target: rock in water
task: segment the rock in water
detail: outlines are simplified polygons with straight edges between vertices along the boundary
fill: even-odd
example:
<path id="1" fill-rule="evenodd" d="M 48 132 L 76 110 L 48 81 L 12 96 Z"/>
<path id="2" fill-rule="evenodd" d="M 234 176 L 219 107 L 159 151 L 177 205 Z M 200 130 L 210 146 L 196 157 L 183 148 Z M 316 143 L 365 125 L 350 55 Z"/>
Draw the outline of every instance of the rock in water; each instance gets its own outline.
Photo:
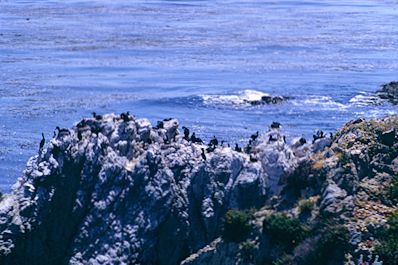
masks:
<path id="1" fill-rule="evenodd" d="M 394 104 L 398 104 L 398 81 L 392 81 L 392 82 L 382 85 L 381 89 L 378 92 L 379 97 L 385 99 L 389 100 L 390 102 Z"/>
<path id="2" fill-rule="evenodd" d="M 205 146 L 183 140 L 178 130 L 178 120 L 166 119 L 160 128 L 153 128 L 148 120 L 131 117 L 124 119 L 114 115 L 104 115 L 100 117 L 84 119 L 66 134 L 60 134 L 49 142 L 47 149 L 28 161 L 26 169 L 13 188 L 11 194 L 4 195 L 0 205 L 0 264 L 36 265 L 77 264 L 175 264 L 212 241 L 220 234 L 222 217 L 228 209 L 260 207 L 265 202 L 270 184 L 272 193 L 279 191 L 275 184 L 296 166 L 296 161 L 290 147 L 284 144 L 279 131 L 269 131 L 277 140 L 269 145 L 267 136 L 260 139 L 256 148 L 261 162 L 251 162 L 248 154 L 239 153 L 222 146 L 207 155 L 207 160 L 202 160 L 201 151 Z"/>

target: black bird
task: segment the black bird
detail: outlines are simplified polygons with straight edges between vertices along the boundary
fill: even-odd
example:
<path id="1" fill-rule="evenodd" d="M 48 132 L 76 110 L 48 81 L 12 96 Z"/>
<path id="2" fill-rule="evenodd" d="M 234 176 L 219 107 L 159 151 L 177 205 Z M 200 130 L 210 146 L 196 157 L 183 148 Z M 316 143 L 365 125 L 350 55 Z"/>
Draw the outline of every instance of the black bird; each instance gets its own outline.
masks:
<path id="1" fill-rule="evenodd" d="M 202 154 L 201 152 L 201 156 L 203 160 L 207 160 L 205 153 L 205 152 L 204 148 L 201 148 Z"/>
<path id="2" fill-rule="evenodd" d="M 307 143 L 306 139 L 303 137 L 302 136 L 299 140 L 300 145 L 303 145 Z"/>
<path id="3" fill-rule="evenodd" d="M 218 141 L 216 137 L 214 135 L 212 140 L 211 138 L 209 145 L 211 146 L 215 146 L 214 147 L 218 145 Z"/>
<path id="4" fill-rule="evenodd" d="M 316 133 L 316 134 L 313 135 L 313 144 L 316 140 L 324 138 L 325 136 L 324 132 L 322 130 L 318 130 Z"/>
<path id="5" fill-rule="evenodd" d="M 239 144 L 235 144 L 235 149 L 233 149 L 237 152 L 242 152 L 242 149 L 237 145 Z"/>
<path id="6" fill-rule="evenodd" d="M 251 162 L 256 162 L 259 160 L 250 154 L 250 158 L 249 156 Z"/>
<path id="7" fill-rule="evenodd" d="M 95 113 L 97 112 L 92 112 L 93 118 L 95 118 L 97 120 L 101 120 L 102 119 L 102 115 L 99 115 Z"/>
<path id="8" fill-rule="evenodd" d="M 269 142 L 273 141 L 277 141 L 278 140 L 274 138 L 273 135 L 269 135 Z"/>
<path id="9" fill-rule="evenodd" d="M 163 129 L 164 128 L 164 124 L 163 121 L 157 121 L 157 129 Z"/>
<path id="10" fill-rule="evenodd" d="M 42 150 L 44 146 L 45 142 L 44 133 L 42 133 L 42 140 L 40 141 L 39 150 Z"/>
<path id="11" fill-rule="evenodd" d="M 63 136 L 71 134 L 69 133 L 71 132 L 67 129 L 61 128 L 58 126 L 57 125 L 56 129 L 58 132 L 57 137 L 59 136 Z"/>
<path id="12" fill-rule="evenodd" d="M 193 132 L 190 138 L 190 141 L 194 143 L 203 143 L 202 139 L 201 139 L 197 137 L 196 138 L 195 132 Z"/>
<path id="13" fill-rule="evenodd" d="M 79 141 L 83 140 L 82 139 L 82 135 L 80 130 L 78 130 L 78 132 L 77 136 Z"/>
<path id="14" fill-rule="evenodd" d="M 286 136 L 283 136 L 283 140 L 285 144 L 286 142 Z"/>
<path id="15" fill-rule="evenodd" d="M 190 132 L 188 128 L 184 126 L 182 128 L 184 131 L 184 139 L 188 141 L 189 141 L 189 136 Z"/>
<path id="16" fill-rule="evenodd" d="M 259 134 L 259 131 L 256 131 L 256 133 L 251 135 L 250 138 L 251 136 L 252 141 L 254 141 L 258 138 Z"/>
<path id="17" fill-rule="evenodd" d="M 278 122 L 274 122 L 271 124 L 271 128 L 276 129 L 280 128 L 280 125 L 282 125 Z"/>
<path id="18" fill-rule="evenodd" d="M 190 139 L 194 144 L 196 141 L 196 136 L 195 132 L 193 132 L 190 138 Z"/>
<path id="19" fill-rule="evenodd" d="M 129 112 L 124 113 L 124 112 L 120 114 L 120 118 L 125 122 L 128 122 L 130 120 L 129 113 Z"/>

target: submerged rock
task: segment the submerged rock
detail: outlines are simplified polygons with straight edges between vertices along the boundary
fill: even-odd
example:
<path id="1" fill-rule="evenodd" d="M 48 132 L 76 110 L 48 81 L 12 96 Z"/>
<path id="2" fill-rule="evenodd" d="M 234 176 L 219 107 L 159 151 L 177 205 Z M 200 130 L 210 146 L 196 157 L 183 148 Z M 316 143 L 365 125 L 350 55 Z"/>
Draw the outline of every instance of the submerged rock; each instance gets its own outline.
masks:
<path id="1" fill-rule="evenodd" d="M 394 104 L 398 104 L 398 81 L 392 81 L 392 82 L 382 85 L 381 89 L 378 92 L 378 94 L 380 98 L 389 100 L 390 102 Z"/>
<path id="2" fill-rule="evenodd" d="M 269 195 L 278 192 L 277 181 L 296 167 L 293 151 L 284 142 L 280 130 L 272 130 L 254 144 L 255 153 L 247 154 L 238 152 L 226 147 L 218 147 L 212 152 L 206 154 L 206 161 L 201 154 L 204 145 L 188 141 L 178 132 L 178 120 L 166 119 L 154 128 L 147 119 L 137 119 L 127 114 L 122 116 L 108 115 L 83 120 L 70 130 L 60 129 L 68 133 L 59 133 L 40 154 L 30 159 L 23 174 L 18 180 L 11 193 L 5 196 L 0 205 L 0 264 L 37 265 L 58 264 L 175 264 L 212 241 L 220 234 L 222 218 L 227 210 L 233 208 L 247 209 L 262 206 Z M 268 141 L 271 133 L 276 141 Z M 250 156 L 260 158 L 256 163 Z"/>

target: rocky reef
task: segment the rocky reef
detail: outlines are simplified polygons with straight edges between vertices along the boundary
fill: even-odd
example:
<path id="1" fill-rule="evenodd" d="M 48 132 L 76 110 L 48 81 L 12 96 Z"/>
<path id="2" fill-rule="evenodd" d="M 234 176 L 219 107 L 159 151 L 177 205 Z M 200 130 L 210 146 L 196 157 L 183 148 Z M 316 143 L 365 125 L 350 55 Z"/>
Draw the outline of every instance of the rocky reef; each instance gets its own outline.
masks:
<path id="1" fill-rule="evenodd" d="M 398 173 L 398 143 L 395 131 L 398 127 L 398 117 L 367 121 L 361 119 L 348 123 L 332 137 L 315 134 L 312 143 L 302 138 L 287 143 L 279 124 L 275 122 L 263 135 L 253 135 L 248 146 L 243 151 L 213 142 L 208 146 L 185 131 L 181 135 L 178 120 L 166 119 L 154 126 L 147 120 L 124 114 L 119 116 L 111 114 L 84 119 L 70 129 L 58 129 L 57 135 L 34 157 L 28 161 L 26 169 L 9 194 L 4 194 L 0 204 L 0 264 L 162 264 L 312 264 L 323 250 L 319 247 L 328 248 L 330 262 L 321 264 L 340 264 L 348 250 L 360 254 L 374 249 L 378 242 L 378 229 L 385 226 L 388 218 L 397 208 L 396 202 L 388 192 L 394 177 Z M 244 233 L 239 233 L 241 222 L 245 222 Z M 228 236 L 231 229 L 236 235 Z M 335 246 L 331 242 L 343 242 Z M 321 233 L 329 235 L 326 240 Z"/>
<path id="2" fill-rule="evenodd" d="M 376 93 L 378 94 L 380 98 L 385 99 L 389 101 L 394 104 L 398 104 L 398 82 L 396 81 L 392 81 L 392 82 L 382 85 L 380 90 Z"/>

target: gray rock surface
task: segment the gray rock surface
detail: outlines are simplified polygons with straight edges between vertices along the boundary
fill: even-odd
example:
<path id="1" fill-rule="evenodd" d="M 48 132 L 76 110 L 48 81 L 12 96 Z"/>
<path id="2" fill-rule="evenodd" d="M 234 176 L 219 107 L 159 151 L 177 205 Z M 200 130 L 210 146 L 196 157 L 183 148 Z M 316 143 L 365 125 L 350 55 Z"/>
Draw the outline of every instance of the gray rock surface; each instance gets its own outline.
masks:
<path id="1" fill-rule="evenodd" d="M 296 160 L 290 147 L 284 143 L 280 130 L 272 130 L 255 142 L 253 154 L 238 153 L 227 147 L 217 147 L 214 152 L 206 153 L 206 160 L 201 157 L 201 149 L 207 146 L 187 141 L 179 134 L 177 119 L 162 120 L 162 125 L 154 128 L 147 119 L 137 119 L 131 116 L 104 115 L 100 118 L 84 119 L 69 130 L 61 130 L 38 155 L 28 161 L 26 169 L 13 188 L 12 193 L 5 195 L 0 204 L 0 264 L 37 265 L 58 264 L 176 264 L 215 239 L 220 233 L 222 218 L 227 209 L 261 207 L 269 195 L 279 192 L 278 180 L 296 167 Z M 270 134 L 274 135 L 276 141 L 268 141 Z"/>
<path id="2" fill-rule="evenodd" d="M 378 92 L 379 97 L 385 99 L 389 100 L 390 102 L 394 104 L 398 104 L 398 82 L 396 81 L 392 81 L 392 82 L 382 85 L 380 90 Z"/>

